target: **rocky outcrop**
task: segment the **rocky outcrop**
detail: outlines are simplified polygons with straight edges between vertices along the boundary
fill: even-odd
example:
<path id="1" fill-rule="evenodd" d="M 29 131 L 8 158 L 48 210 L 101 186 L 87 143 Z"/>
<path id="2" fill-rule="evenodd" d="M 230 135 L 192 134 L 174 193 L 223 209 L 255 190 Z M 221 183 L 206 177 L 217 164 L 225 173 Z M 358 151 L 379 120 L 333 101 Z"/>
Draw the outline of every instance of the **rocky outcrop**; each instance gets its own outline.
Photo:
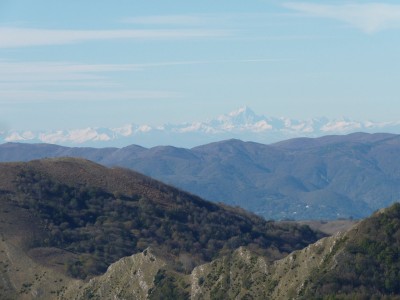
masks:
<path id="1" fill-rule="evenodd" d="M 340 233 L 334 236 L 322 239 L 316 243 L 311 245 L 300 251 L 295 251 L 283 259 L 273 262 L 255 254 L 244 248 L 240 248 L 231 255 L 198 267 L 194 269 L 191 275 L 191 299 L 220 299 L 224 294 L 227 299 L 295 299 L 301 298 L 312 277 L 315 272 L 333 260 L 341 248 L 344 237 L 344 233 Z"/>
<path id="2" fill-rule="evenodd" d="M 101 276 L 93 278 L 88 283 L 76 283 L 70 286 L 64 295 L 64 299 L 100 299 L 147 299 L 149 291 L 154 285 L 154 279 L 159 270 L 166 265 L 164 261 L 154 255 L 149 248 L 141 253 L 126 257 L 109 266 L 107 272 Z"/>

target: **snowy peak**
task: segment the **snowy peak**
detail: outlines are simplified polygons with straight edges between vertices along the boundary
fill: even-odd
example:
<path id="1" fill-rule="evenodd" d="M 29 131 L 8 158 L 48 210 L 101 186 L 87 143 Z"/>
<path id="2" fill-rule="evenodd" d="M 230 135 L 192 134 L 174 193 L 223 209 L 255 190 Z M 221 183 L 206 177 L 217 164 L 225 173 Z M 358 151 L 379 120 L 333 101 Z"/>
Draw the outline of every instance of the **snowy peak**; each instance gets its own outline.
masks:
<path id="1" fill-rule="evenodd" d="M 210 125 L 217 128 L 220 131 L 226 131 L 230 132 L 235 131 L 244 131 L 249 130 L 254 132 L 258 132 L 273 129 L 266 117 L 262 116 L 256 114 L 253 110 L 246 106 L 244 106 L 237 110 L 231 112 L 227 114 L 219 116 L 216 120 L 210 122 Z"/>
<path id="2" fill-rule="evenodd" d="M 257 116 L 254 111 L 247 106 L 244 106 L 235 111 L 233 111 L 228 114 L 231 118 L 236 118 L 246 120 L 252 120 L 257 117 Z"/>
<path id="3" fill-rule="evenodd" d="M 383 132 L 400 133 L 400 121 L 389 122 L 358 121 L 347 118 L 333 119 L 319 118 L 300 120 L 285 118 L 268 117 L 256 114 L 251 108 L 245 106 L 211 120 L 200 122 L 189 122 L 181 124 L 160 124 L 156 126 L 151 126 L 144 124 L 127 124 L 120 127 L 110 128 L 80 128 L 64 130 L 40 131 L 33 131 L 28 129 L 24 131 L 11 130 L 2 134 L 0 141 L 5 142 L 38 142 L 51 143 L 69 146 L 93 146 L 97 147 L 112 146 L 120 147 L 132 144 L 137 144 L 149 147 L 164 144 L 185 147 L 191 147 L 220 140 L 233 138 L 263 143 L 271 143 L 295 137 L 315 137 L 334 134 L 344 134 L 363 131 L 369 133 Z"/>
<path id="4" fill-rule="evenodd" d="M 253 110 L 246 106 L 242 107 L 237 110 L 231 112 L 220 116 L 216 119 L 222 122 L 229 122 L 239 124 L 248 124 L 254 122 L 255 120 L 260 118 L 260 116 L 257 116 Z"/>

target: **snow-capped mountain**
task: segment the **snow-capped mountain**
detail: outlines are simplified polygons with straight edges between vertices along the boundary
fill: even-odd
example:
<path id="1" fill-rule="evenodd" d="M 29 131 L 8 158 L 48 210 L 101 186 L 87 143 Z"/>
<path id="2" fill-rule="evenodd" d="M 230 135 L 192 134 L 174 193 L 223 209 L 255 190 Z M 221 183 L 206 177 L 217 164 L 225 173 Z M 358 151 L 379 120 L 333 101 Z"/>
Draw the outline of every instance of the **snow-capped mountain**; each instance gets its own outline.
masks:
<path id="1" fill-rule="evenodd" d="M 371 133 L 379 132 L 400 133 L 400 121 L 388 122 L 357 121 L 346 118 L 336 119 L 319 118 L 303 120 L 269 117 L 258 115 L 248 107 L 243 107 L 237 110 L 208 121 L 200 122 L 190 122 L 179 124 L 163 124 L 156 126 L 151 126 L 144 124 L 128 124 L 115 128 L 84 128 L 35 132 L 30 130 L 22 131 L 11 130 L 7 132 L 3 132 L 0 138 L 1 142 L 37 142 L 50 143 L 71 146 L 95 146 L 99 147 L 110 146 L 125 146 L 131 144 L 137 144 L 149 147 L 164 144 L 186 147 L 190 147 L 224 139 L 234 138 L 264 143 L 270 143 L 294 137 L 316 137 L 331 134 L 344 134 L 361 131 Z"/>

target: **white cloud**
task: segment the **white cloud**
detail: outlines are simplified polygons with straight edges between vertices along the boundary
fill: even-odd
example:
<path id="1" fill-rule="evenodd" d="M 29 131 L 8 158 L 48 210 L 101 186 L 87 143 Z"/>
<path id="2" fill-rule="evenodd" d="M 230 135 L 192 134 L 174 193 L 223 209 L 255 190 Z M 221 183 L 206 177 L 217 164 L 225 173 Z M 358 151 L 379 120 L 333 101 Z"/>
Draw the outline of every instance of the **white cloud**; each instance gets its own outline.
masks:
<path id="1" fill-rule="evenodd" d="M 268 130 L 272 130 L 273 128 L 267 121 L 263 120 L 252 125 L 250 129 L 254 131 L 255 132 L 260 132 Z"/>
<path id="2" fill-rule="evenodd" d="M 76 143 L 80 144 L 89 141 L 110 141 L 111 137 L 104 133 L 100 133 L 95 130 L 97 129 L 89 128 L 79 129 L 67 131 L 59 131 L 47 134 L 43 133 L 39 135 L 39 140 L 46 143 L 62 143 L 69 142 Z"/>
<path id="3" fill-rule="evenodd" d="M 337 121 L 333 121 L 329 122 L 323 126 L 321 127 L 321 131 L 324 132 L 349 132 L 361 129 L 362 125 L 358 122 L 350 121 L 341 120 Z"/>
<path id="4" fill-rule="evenodd" d="M 131 124 L 127 124 L 125 125 L 117 128 L 113 128 L 112 131 L 118 134 L 126 137 L 132 135 L 133 133 L 133 125 Z"/>
<path id="5" fill-rule="evenodd" d="M 284 7 L 295 10 L 302 13 L 313 16 L 333 19 L 341 21 L 351 25 L 367 33 L 375 33 L 387 29 L 400 27 L 400 5 L 379 3 L 350 4 L 336 5 L 319 4 L 300 2 L 302 3 L 294 2 L 284 3 Z"/>
<path id="6" fill-rule="evenodd" d="M 205 123 L 201 122 L 196 122 L 189 124 L 184 124 L 186 125 L 182 128 L 177 129 L 176 131 L 182 133 L 201 132 L 203 132 L 211 134 L 216 133 L 218 130 L 210 126 Z"/>
<path id="7" fill-rule="evenodd" d="M 30 140 L 35 138 L 35 134 L 31 131 L 26 131 L 21 133 L 15 132 L 13 132 L 7 136 L 4 140 L 7 142 L 12 142 L 25 141 Z"/>
<path id="8" fill-rule="evenodd" d="M 139 126 L 135 132 L 139 132 L 143 133 L 150 132 L 152 129 L 153 128 L 147 125 L 142 125 L 140 126 Z"/>
<path id="9" fill-rule="evenodd" d="M 5 27 L 0 27 L 0 48 L 10 48 L 35 46 L 56 45 L 72 44 L 81 42 L 101 40 L 123 39 L 146 40 L 186 39 L 227 36 L 231 35 L 228 31 L 220 30 L 189 30 L 185 29 L 169 30 L 152 30 L 148 29 L 144 30 L 57 30 L 43 29 L 27 28 Z"/>

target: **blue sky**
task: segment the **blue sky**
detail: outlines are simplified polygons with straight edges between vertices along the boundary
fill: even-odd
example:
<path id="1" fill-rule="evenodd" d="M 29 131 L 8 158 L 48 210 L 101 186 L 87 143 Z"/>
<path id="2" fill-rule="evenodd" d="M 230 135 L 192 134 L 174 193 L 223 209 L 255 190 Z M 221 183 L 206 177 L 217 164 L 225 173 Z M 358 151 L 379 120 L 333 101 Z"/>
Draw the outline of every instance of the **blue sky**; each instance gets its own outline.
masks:
<path id="1" fill-rule="evenodd" d="M 126 123 L 151 124 L 174 123 L 209 119 L 247 104 L 258 113 L 270 116 L 285 116 L 299 119 L 323 116 L 335 118 L 345 116 L 356 119 L 371 119 L 377 121 L 399 120 L 400 102 L 400 5 L 393 1 L 368 2 L 364 1 L 197 1 L 156 0 L 150 1 L 121 0 L 115 1 L 56 1 L 0 0 L 0 126 L 9 129 L 26 130 L 75 128 L 89 126 L 120 126 Z"/>

